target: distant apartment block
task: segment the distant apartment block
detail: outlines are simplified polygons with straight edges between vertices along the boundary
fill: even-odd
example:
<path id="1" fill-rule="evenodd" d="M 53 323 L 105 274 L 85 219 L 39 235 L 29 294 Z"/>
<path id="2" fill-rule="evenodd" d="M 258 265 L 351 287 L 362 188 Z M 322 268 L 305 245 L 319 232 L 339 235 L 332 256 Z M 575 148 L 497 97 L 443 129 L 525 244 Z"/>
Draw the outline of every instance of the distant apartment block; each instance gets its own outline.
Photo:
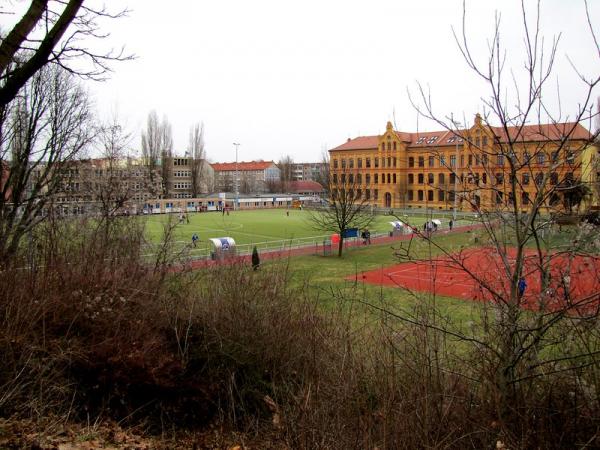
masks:
<path id="1" fill-rule="evenodd" d="M 212 167 L 214 171 L 215 189 L 216 192 L 235 192 L 237 187 L 239 192 L 244 194 L 255 193 L 265 193 L 271 191 L 271 187 L 280 181 L 280 170 L 273 161 L 250 161 L 252 162 L 224 163 L 213 163 Z M 236 182 L 236 172 L 237 174 L 237 184 Z"/>
<path id="2" fill-rule="evenodd" d="M 292 168 L 292 180 L 297 181 L 317 181 L 319 182 L 326 178 L 325 177 L 329 170 L 329 164 L 322 162 L 316 163 L 293 163 Z"/>
<path id="3" fill-rule="evenodd" d="M 167 193 L 166 198 L 189 198 L 196 197 L 213 192 L 214 182 L 214 171 L 212 166 L 205 160 L 197 160 L 187 157 L 173 157 L 169 163 L 170 168 L 168 172 L 167 180 Z M 193 174 L 195 170 L 197 175 Z"/>

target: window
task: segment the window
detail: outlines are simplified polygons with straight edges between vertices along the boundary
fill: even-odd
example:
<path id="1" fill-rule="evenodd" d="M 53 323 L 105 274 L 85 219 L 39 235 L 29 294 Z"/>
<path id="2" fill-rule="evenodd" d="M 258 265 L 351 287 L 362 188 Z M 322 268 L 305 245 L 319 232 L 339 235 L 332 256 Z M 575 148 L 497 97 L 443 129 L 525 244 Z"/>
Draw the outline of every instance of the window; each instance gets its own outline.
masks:
<path id="1" fill-rule="evenodd" d="M 387 175 L 387 182 L 389 185 L 391 181 L 391 177 L 389 173 Z"/>
<path id="2" fill-rule="evenodd" d="M 522 174 L 522 184 L 525 185 L 529 185 L 530 179 L 530 177 L 529 173 L 526 173 Z"/>
<path id="3" fill-rule="evenodd" d="M 455 173 L 451 173 L 450 176 L 449 183 L 451 184 L 455 184 L 456 182 L 456 175 Z"/>
<path id="4" fill-rule="evenodd" d="M 425 157 L 421 156 L 419 157 L 418 158 L 418 163 L 419 167 L 424 167 L 425 163 L 424 165 L 424 158 Z"/>
<path id="5" fill-rule="evenodd" d="M 418 190 L 418 201 L 423 201 L 424 199 L 424 195 L 423 190 Z"/>
<path id="6" fill-rule="evenodd" d="M 498 205 L 503 203 L 503 192 L 499 191 L 496 191 L 496 197 L 495 195 L 496 204 L 498 204 Z"/>
<path id="7" fill-rule="evenodd" d="M 433 156 L 429 156 L 428 159 L 428 166 L 430 167 L 434 167 L 435 163 L 435 157 Z"/>
<path id="8" fill-rule="evenodd" d="M 396 174 L 394 172 L 393 177 L 393 183 L 396 184 L 397 182 Z"/>
<path id="9" fill-rule="evenodd" d="M 391 167 L 391 163 L 392 161 L 391 157 L 388 157 L 387 160 L 387 166 L 390 167 Z"/>
<path id="10" fill-rule="evenodd" d="M 416 142 L 416 144 L 421 144 L 428 138 L 425 136 L 423 136 L 419 138 Z"/>
<path id="11" fill-rule="evenodd" d="M 476 137 L 475 141 L 475 145 L 476 147 L 480 147 L 480 137 Z"/>
<path id="12" fill-rule="evenodd" d="M 438 184 L 444 184 L 445 182 L 445 175 L 443 173 L 439 173 L 441 174 L 438 174 Z"/>
<path id="13" fill-rule="evenodd" d="M 336 184 L 337 184 L 338 180 L 338 178 L 337 173 L 334 173 L 333 176 L 333 183 Z"/>
<path id="14" fill-rule="evenodd" d="M 396 148 L 397 150 L 396 143 L 394 140 L 393 145 L 393 149 L 395 152 Z"/>
<path id="15" fill-rule="evenodd" d="M 552 172 L 550 176 L 550 183 L 551 185 L 555 185 L 558 184 L 558 173 L 554 172 Z"/>
<path id="16" fill-rule="evenodd" d="M 380 158 L 376 157 L 374 159 L 374 167 L 377 168 L 379 167 L 379 159 Z"/>
<path id="17" fill-rule="evenodd" d="M 530 202 L 529 193 L 527 192 L 522 192 L 521 197 L 521 203 L 524 205 L 528 205 Z"/>
<path id="18" fill-rule="evenodd" d="M 387 142 L 387 149 L 388 151 L 391 150 L 391 143 L 389 142 Z"/>
<path id="19" fill-rule="evenodd" d="M 537 164 L 539 164 L 541 165 L 545 163 L 545 154 L 541 152 L 537 154 Z"/>
<path id="20" fill-rule="evenodd" d="M 408 174 L 408 184 L 414 184 L 414 174 L 410 173 L 412 174 Z"/>
<path id="21" fill-rule="evenodd" d="M 488 164 L 488 156 L 489 155 L 486 154 L 482 155 L 482 164 L 485 166 L 489 165 Z"/>
<path id="22" fill-rule="evenodd" d="M 348 180 L 350 184 L 353 184 L 354 182 L 354 176 L 353 174 L 349 174 L 348 176 Z"/>
<path id="23" fill-rule="evenodd" d="M 360 184 L 362 183 L 362 174 L 360 173 L 359 172 L 356 176 L 357 183 Z"/>
<path id="24" fill-rule="evenodd" d="M 378 200 L 378 189 L 374 189 L 373 196 L 374 200 Z"/>
<path id="25" fill-rule="evenodd" d="M 552 157 L 551 155 L 552 161 L 552 163 L 557 163 L 559 159 L 559 150 L 552 152 Z"/>
<path id="26" fill-rule="evenodd" d="M 482 146 L 487 146 L 488 141 L 488 137 L 487 136 L 483 136 L 482 141 Z"/>
<path id="27" fill-rule="evenodd" d="M 440 165 L 441 167 L 445 167 L 446 163 L 445 161 L 445 157 L 444 155 L 440 155 Z"/>
<path id="28" fill-rule="evenodd" d="M 408 162 L 408 166 L 410 167 L 414 167 L 414 157 L 409 157 Z"/>
<path id="29" fill-rule="evenodd" d="M 451 155 L 450 158 L 450 167 L 456 167 L 456 155 Z"/>
<path id="30" fill-rule="evenodd" d="M 531 157 L 527 150 L 524 150 L 523 155 L 523 160 L 525 164 L 529 163 L 531 159 Z"/>
<path id="31" fill-rule="evenodd" d="M 338 160 L 336 159 L 333 160 L 333 165 L 334 169 L 337 169 L 338 167 Z"/>
<path id="32" fill-rule="evenodd" d="M 564 179 L 564 183 L 568 186 L 572 186 L 574 183 L 574 176 L 573 172 L 567 172 L 565 175 Z"/>
<path id="33" fill-rule="evenodd" d="M 418 184 L 423 184 L 424 182 L 424 176 L 421 172 L 419 175 L 418 173 Z"/>
<path id="34" fill-rule="evenodd" d="M 349 168 L 352 169 L 354 168 L 354 159 L 352 158 L 350 159 L 349 160 Z"/>
<path id="35" fill-rule="evenodd" d="M 397 158 L 395 157 L 393 157 L 393 167 L 396 168 L 397 166 Z"/>
<path id="36" fill-rule="evenodd" d="M 535 177 L 535 183 L 538 187 L 539 186 L 542 184 L 544 176 L 543 175 L 541 172 L 538 172 Z"/>
<path id="37" fill-rule="evenodd" d="M 473 182 L 474 180 L 475 185 L 479 186 L 480 178 L 480 177 L 479 173 L 475 173 L 473 177 Z"/>
<path id="38" fill-rule="evenodd" d="M 374 184 L 378 184 L 378 174 L 374 174 Z"/>
<path id="39" fill-rule="evenodd" d="M 497 165 L 499 166 L 503 166 L 504 164 L 504 155 L 502 154 L 498 154 L 497 157 Z"/>
<path id="40" fill-rule="evenodd" d="M 414 197 L 414 195 L 413 190 L 408 190 L 407 193 L 407 200 L 409 201 L 413 201 Z"/>
<path id="41" fill-rule="evenodd" d="M 569 164 L 573 164 L 575 158 L 574 157 L 574 152 L 568 149 L 566 151 L 566 162 Z"/>
<path id="42" fill-rule="evenodd" d="M 461 155 L 460 158 L 460 167 L 464 167 L 464 155 Z"/>
<path id="43" fill-rule="evenodd" d="M 428 184 L 430 184 L 430 185 L 434 183 L 434 174 L 432 173 L 428 173 Z"/>
<path id="44" fill-rule="evenodd" d="M 357 189 L 356 194 L 356 199 L 359 199 L 359 201 L 362 197 L 362 193 L 361 189 Z"/>
<path id="45" fill-rule="evenodd" d="M 370 174 L 366 174 L 365 177 L 365 182 L 368 186 L 369 185 L 371 181 L 371 177 Z"/>
<path id="46" fill-rule="evenodd" d="M 504 175 L 501 173 L 496 173 L 495 175 L 496 181 L 496 185 L 502 185 L 504 181 Z"/>
<path id="47" fill-rule="evenodd" d="M 435 191 L 431 190 L 426 191 L 428 192 L 428 201 L 433 201 L 434 199 L 434 192 Z"/>
<path id="48" fill-rule="evenodd" d="M 381 161 L 382 168 L 385 168 L 386 166 L 386 159 L 387 158 L 383 157 L 382 156 Z"/>
<path id="49" fill-rule="evenodd" d="M 341 162 L 341 168 L 344 169 L 346 168 L 346 159 L 342 159 Z"/>
<path id="50" fill-rule="evenodd" d="M 347 174 L 343 173 L 341 175 L 341 183 L 344 184 L 345 184 L 346 180 L 346 175 Z"/>
<path id="51" fill-rule="evenodd" d="M 362 158 L 358 158 L 357 161 L 357 166 L 358 168 L 362 168 Z"/>
<path id="52" fill-rule="evenodd" d="M 449 193 L 448 191 L 448 201 L 454 202 L 453 201 L 455 200 L 456 196 L 455 192 L 454 191 L 450 191 Z"/>
<path id="53" fill-rule="evenodd" d="M 445 199 L 445 192 L 443 190 L 439 190 L 438 193 L 438 201 L 443 202 Z"/>
<path id="54" fill-rule="evenodd" d="M 365 192 L 365 200 L 370 200 L 370 189 L 366 189 Z"/>
<path id="55" fill-rule="evenodd" d="M 370 168 L 371 166 L 371 159 L 367 157 L 365 160 L 365 162 L 366 168 Z"/>
<path id="56" fill-rule="evenodd" d="M 381 151 L 385 151 L 385 143 L 384 141 L 381 145 Z"/>
<path id="57" fill-rule="evenodd" d="M 473 161 L 473 157 L 472 155 L 468 155 L 468 164 L 469 168 L 471 166 Z"/>

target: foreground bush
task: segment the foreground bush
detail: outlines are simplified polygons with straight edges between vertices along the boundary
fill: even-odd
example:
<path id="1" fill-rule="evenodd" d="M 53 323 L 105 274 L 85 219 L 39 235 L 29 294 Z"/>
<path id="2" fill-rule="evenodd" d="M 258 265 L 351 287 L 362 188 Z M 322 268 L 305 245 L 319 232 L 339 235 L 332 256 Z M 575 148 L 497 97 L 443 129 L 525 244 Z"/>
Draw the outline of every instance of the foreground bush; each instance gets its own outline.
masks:
<path id="1" fill-rule="evenodd" d="M 174 270 L 167 247 L 160 253 L 161 263 L 149 264 L 144 249 L 142 223 L 116 219 L 102 226 L 72 222 L 48 223 L 18 260 L 3 272 L 0 288 L 1 327 L 0 412 L 3 416 L 44 417 L 52 412 L 69 420 L 88 421 L 102 416 L 129 424 L 144 424 L 152 432 L 200 428 L 216 421 L 255 435 L 268 435 L 292 448 L 491 448 L 500 440 L 510 448 L 559 448 L 594 444 L 599 412 L 593 363 L 585 367 L 578 378 L 562 372 L 528 381 L 514 405 L 514 421 L 500 422 L 494 407 L 495 387 L 486 382 L 486 372 L 493 370 L 493 356 L 452 342 L 452 336 L 435 326 L 444 322 L 425 300 L 411 312 L 412 321 L 400 320 L 388 305 L 380 315 L 362 305 L 364 294 L 355 285 L 342 292 L 317 292 L 309 284 L 291 289 L 285 263 L 271 263 L 254 272 L 248 263 L 212 267 L 201 271 Z"/>

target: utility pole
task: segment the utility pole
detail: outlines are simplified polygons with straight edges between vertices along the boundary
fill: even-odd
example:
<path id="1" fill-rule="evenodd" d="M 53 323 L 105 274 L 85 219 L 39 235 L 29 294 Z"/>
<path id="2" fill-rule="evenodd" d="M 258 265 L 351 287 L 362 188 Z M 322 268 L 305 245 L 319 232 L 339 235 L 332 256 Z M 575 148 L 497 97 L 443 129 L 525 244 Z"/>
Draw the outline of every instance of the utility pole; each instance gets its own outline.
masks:
<path id="1" fill-rule="evenodd" d="M 240 145 L 240 143 L 235 143 L 234 141 L 233 145 L 234 145 L 236 150 L 235 171 L 235 197 L 234 210 L 238 210 L 239 194 L 239 183 L 238 162 L 238 149 Z"/>

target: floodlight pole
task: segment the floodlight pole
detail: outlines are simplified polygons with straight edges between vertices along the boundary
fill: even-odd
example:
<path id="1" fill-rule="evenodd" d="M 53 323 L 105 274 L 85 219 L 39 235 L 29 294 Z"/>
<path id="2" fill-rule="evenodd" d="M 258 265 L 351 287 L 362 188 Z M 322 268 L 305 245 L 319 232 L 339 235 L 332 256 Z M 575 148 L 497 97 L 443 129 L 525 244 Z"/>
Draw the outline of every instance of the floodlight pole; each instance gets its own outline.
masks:
<path id="1" fill-rule="evenodd" d="M 238 149 L 240 145 L 240 143 L 235 143 L 234 141 L 233 145 L 234 145 L 236 150 L 235 171 L 235 195 L 234 210 L 238 210 L 239 194 L 239 183 L 238 162 Z"/>

